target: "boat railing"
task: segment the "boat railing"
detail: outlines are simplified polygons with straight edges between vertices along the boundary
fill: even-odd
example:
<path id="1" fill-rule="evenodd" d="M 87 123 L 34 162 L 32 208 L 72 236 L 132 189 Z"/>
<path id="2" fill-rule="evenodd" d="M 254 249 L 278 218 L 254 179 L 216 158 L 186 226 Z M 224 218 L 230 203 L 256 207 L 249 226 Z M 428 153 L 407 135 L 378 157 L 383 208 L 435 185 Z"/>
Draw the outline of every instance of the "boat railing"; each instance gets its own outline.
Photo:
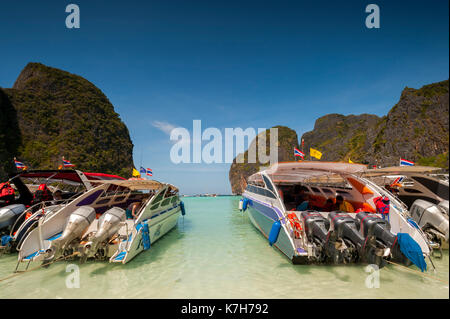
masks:
<path id="1" fill-rule="evenodd" d="M 412 218 L 410 213 L 407 207 L 403 202 L 399 200 L 390 192 L 384 188 L 381 187 L 375 183 L 369 180 L 366 180 L 368 183 L 380 192 L 380 194 L 386 193 L 390 195 L 391 199 L 391 203 L 393 203 L 400 216 L 404 219 L 404 223 L 410 224 L 409 219 Z M 419 228 L 412 226 L 418 232 L 419 232 L 425 241 L 430 251 L 434 250 L 431 246 L 427 236 L 421 228 Z M 399 206 L 401 207 L 397 207 L 397 205 Z"/>
<path id="2" fill-rule="evenodd" d="M 20 220 L 22 220 L 22 224 L 26 220 L 21 218 L 27 215 L 26 214 L 32 212 L 32 214 L 29 218 L 25 218 L 27 219 L 37 217 L 40 213 L 44 219 L 43 220 L 44 222 L 47 217 L 51 216 L 53 211 L 51 211 L 47 213 L 42 214 L 42 213 L 41 209 L 44 209 L 53 206 L 66 205 L 72 201 L 71 197 L 70 199 L 55 200 L 47 201 L 43 201 L 35 204 L 25 209 L 19 216 L 16 220 L 11 228 L 11 231 L 10 236 L 14 238 L 13 233 L 16 228 L 17 224 Z"/>

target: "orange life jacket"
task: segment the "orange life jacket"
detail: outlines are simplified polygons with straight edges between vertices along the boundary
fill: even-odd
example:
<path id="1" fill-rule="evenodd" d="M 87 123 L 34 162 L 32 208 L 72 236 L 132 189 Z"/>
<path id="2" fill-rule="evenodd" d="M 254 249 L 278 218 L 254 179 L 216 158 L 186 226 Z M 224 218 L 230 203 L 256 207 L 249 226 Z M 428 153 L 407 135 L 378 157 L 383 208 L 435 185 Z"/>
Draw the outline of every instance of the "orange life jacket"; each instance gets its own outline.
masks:
<path id="1" fill-rule="evenodd" d="M 14 194 L 14 190 L 8 182 L 4 183 L 1 183 L 0 186 L 0 197 L 7 196 L 15 195 Z"/>
<path id="2" fill-rule="evenodd" d="M 8 182 L 4 183 L 1 183 L 0 186 L 0 199 L 4 200 L 7 203 L 14 201 L 15 197 L 14 196 L 14 190 Z"/>
<path id="3" fill-rule="evenodd" d="M 33 200 L 33 205 L 42 201 L 49 201 L 53 199 L 53 197 L 51 193 L 46 184 L 40 184 L 38 190 L 35 192 Z"/>
<path id="4" fill-rule="evenodd" d="M 291 213 L 287 215 L 289 221 L 294 231 L 295 238 L 301 238 L 301 234 L 302 228 L 301 224 L 296 214 L 295 213 Z"/>

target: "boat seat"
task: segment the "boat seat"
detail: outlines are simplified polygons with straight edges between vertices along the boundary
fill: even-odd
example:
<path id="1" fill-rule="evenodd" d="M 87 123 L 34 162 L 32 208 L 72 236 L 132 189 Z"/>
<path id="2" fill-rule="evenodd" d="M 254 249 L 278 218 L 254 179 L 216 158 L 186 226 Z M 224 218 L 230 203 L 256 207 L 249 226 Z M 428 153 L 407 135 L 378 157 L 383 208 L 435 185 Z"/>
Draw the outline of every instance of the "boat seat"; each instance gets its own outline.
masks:
<path id="1" fill-rule="evenodd" d="M 303 202 L 298 206 L 296 210 L 299 211 L 304 211 L 308 209 L 309 203 L 308 201 L 305 201 Z"/>

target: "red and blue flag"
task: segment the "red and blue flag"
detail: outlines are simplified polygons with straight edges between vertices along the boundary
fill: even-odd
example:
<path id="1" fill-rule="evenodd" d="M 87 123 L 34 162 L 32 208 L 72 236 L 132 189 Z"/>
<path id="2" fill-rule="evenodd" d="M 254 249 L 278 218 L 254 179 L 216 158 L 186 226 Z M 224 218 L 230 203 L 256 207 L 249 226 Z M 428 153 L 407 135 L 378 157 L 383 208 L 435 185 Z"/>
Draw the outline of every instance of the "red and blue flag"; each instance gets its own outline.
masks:
<path id="1" fill-rule="evenodd" d="M 415 164 L 414 162 L 404 159 L 400 158 L 400 166 L 414 166 Z"/>
<path id="2" fill-rule="evenodd" d="M 17 169 L 24 169 L 25 167 L 25 166 L 22 162 L 18 161 L 15 159 L 14 158 L 15 165 Z"/>
<path id="3" fill-rule="evenodd" d="M 63 161 L 63 165 L 65 168 L 70 167 L 75 167 L 75 165 L 70 162 L 70 161 L 63 158 L 62 161 Z"/>
<path id="4" fill-rule="evenodd" d="M 294 156 L 298 156 L 302 158 L 303 159 L 305 155 L 305 154 L 296 148 L 294 148 Z"/>

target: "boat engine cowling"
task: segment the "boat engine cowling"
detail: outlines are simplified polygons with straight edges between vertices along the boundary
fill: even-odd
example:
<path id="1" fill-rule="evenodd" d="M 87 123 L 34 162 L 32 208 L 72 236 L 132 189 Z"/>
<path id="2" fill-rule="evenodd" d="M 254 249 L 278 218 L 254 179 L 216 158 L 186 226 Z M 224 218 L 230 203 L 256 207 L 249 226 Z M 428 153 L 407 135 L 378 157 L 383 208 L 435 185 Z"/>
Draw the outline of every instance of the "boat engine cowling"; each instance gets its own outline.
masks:
<path id="1" fill-rule="evenodd" d="M 363 253 L 365 258 L 368 263 L 378 265 L 380 268 L 386 265 L 385 258 L 390 258 L 391 252 L 395 255 L 400 253 L 398 246 L 393 247 L 396 242 L 396 235 L 390 231 L 390 225 L 388 221 L 379 217 L 378 215 L 368 212 L 361 212 L 356 215 L 357 226 L 360 232 L 365 237 L 365 244 L 363 248 Z"/>
<path id="2" fill-rule="evenodd" d="M 359 232 L 356 223 L 355 219 L 350 216 L 349 214 L 341 212 L 332 212 L 327 216 L 330 220 L 332 230 L 333 230 L 330 236 L 330 240 L 336 241 L 336 248 L 341 251 L 345 252 L 344 262 L 354 262 L 358 261 L 362 256 L 363 258 L 362 251 L 364 244 L 365 239 Z"/>
<path id="3" fill-rule="evenodd" d="M 95 255 L 101 244 L 109 241 L 118 231 L 126 219 L 126 215 L 125 211 L 121 208 L 117 207 L 113 207 L 107 211 L 100 217 L 98 221 L 97 230 L 95 234 L 84 246 L 84 253 L 87 257 L 91 257 Z"/>
<path id="4" fill-rule="evenodd" d="M 380 240 L 388 247 L 392 246 L 395 240 L 395 235 L 390 232 L 390 225 L 388 221 L 379 217 L 375 214 L 368 212 L 360 212 L 356 214 L 357 226 L 358 229 L 362 234 L 365 238 L 369 236 L 376 236 Z"/>
<path id="5" fill-rule="evenodd" d="M 25 210 L 25 206 L 22 204 L 13 204 L 0 208 L 0 231 L 4 229 L 8 229 L 13 225 L 16 220 Z"/>
<path id="6" fill-rule="evenodd" d="M 328 241 L 328 235 L 330 227 L 330 221 L 324 217 L 318 212 L 305 212 L 307 211 L 301 213 L 301 216 L 304 222 L 304 226 L 307 238 L 309 242 L 313 245 L 314 251 L 314 258 L 319 262 L 326 262 L 329 260 L 334 261 L 343 259 L 339 251 L 335 249 L 335 244 Z"/>
<path id="7" fill-rule="evenodd" d="M 60 237 L 52 241 L 51 246 L 47 251 L 47 255 L 44 262 L 47 262 L 55 258 L 59 257 L 63 253 L 76 238 L 81 238 L 95 218 L 96 214 L 94 208 L 87 206 L 82 206 L 76 210 L 69 216 L 67 224 L 65 228 Z"/>
<path id="8" fill-rule="evenodd" d="M 432 203 L 421 199 L 417 199 L 412 205 L 410 210 L 412 218 L 416 221 L 419 226 L 427 233 L 432 241 L 449 242 L 449 217 L 448 213 L 445 209 L 445 203 L 441 202 L 438 206 Z"/>
<path id="9" fill-rule="evenodd" d="M 449 215 L 449 201 L 447 200 L 443 200 L 445 201 L 441 201 L 438 205 L 438 207 L 442 209 L 446 214 L 448 217 Z"/>
<path id="10" fill-rule="evenodd" d="M 330 226 L 330 222 L 319 213 L 317 212 L 302 212 L 301 215 L 304 221 L 306 235 L 311 241 L 314 236 L 322 242 L 326 242 L 328 231 Z"/>
<path id="11" fill-rule="evenodd" d="M 360 231 L 366 239 L 365 240 L 365 254 L 367 262 L 378 265 L 380 268 L 386 265 L 386 260 L 390 260 L 407 265 L 411 264 L 407 257 L 402 253 L 397 239 L 397 235 L 390 231 L 391 227 L 388 221 L 383 219 L 377 215 L 367 212 L 361 212 L 356 215 L 357 224 Z"/>

